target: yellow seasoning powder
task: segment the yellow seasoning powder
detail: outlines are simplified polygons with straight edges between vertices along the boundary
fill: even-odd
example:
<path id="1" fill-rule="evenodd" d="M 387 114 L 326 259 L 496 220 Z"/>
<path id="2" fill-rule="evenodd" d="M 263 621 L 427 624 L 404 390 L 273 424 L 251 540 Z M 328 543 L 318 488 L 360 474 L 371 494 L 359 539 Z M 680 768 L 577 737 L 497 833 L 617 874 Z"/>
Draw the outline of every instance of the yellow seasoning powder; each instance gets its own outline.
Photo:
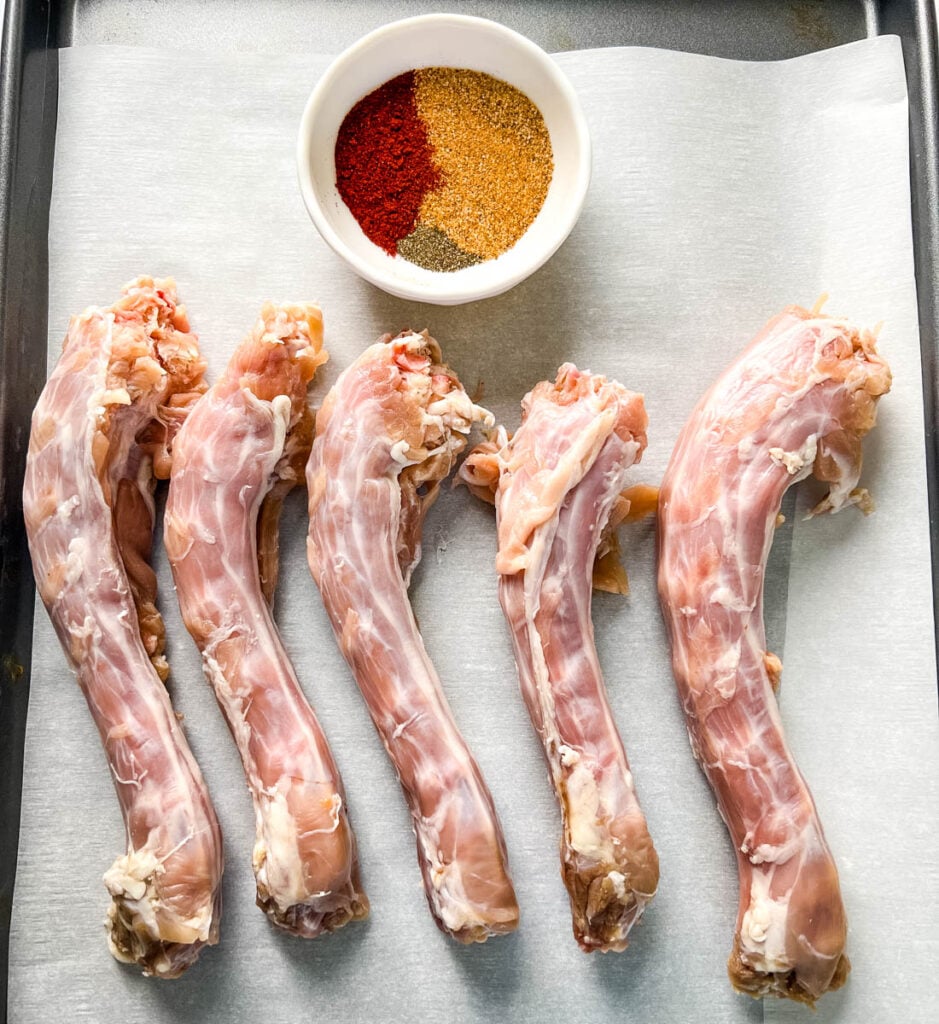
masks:
<path id="1" fill-rule="evenodd" d="M 553 175 L 553 158 L 550 137 L 541 113 L 531 100 L 515 87 L 488 74 L 466 69 L 435 67 L 415 71 L 415 96 L 418 114 L 427 131 L 435 163 L 443 175 L 443 184 L 423 197 L 418 222 L 443 233 L 459 250 L 483 260 L 495 258 L 515 244 L 535 219 L 544 202 Z"/>

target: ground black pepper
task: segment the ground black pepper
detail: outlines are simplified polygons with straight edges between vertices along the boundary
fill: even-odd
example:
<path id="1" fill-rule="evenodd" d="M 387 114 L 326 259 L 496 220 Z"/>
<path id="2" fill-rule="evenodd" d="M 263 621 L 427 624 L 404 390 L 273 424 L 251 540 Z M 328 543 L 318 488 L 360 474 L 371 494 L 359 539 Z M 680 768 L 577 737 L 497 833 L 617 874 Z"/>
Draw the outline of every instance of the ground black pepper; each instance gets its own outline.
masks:
<path id="1" fill-rule="evenodd" d="M 519 89 L 486 73 L 460 68 L 432 67 L 407 72 L 390 80 L 355 104 L 340 126 L 335 153 L 338 191 L 368 237 L 388 252 L 431 270 L 453 272 L 499 256 L 519 240 L 541 210 L 553 175 L 553 156 L 549 133 L 539 109 Z"/>
<path id="2" fill-rule="evenodd" d="M 480 258 L 459 248 L 445 233 L 436 228 L 419 223 L 415 230 L 405 238 L 398 242 L 397 249 L 398 254 L 416 265 L 435 271 L 446 272 L 453 272 L 481 262 Z"/>

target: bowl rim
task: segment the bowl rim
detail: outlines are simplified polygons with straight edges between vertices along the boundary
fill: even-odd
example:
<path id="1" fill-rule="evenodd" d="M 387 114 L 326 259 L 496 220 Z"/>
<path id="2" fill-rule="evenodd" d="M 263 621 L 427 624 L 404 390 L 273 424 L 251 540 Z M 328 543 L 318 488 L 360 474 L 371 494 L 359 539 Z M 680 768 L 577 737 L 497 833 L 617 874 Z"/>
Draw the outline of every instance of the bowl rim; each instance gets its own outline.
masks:
<path id="1" fill-rule="evenodd" d="M 549 54 L 529 38 L 499 22 L 472 15 L 433 13 L 397 20 L 381 26 L 363 36 L 333 59 L 314 86 L 306 102 L 300 122 L 296 151 L 298 181 L 305 207 L 318 232 L 334 252 L 346 261 L 357 274 L 384 291 L 401 298 L 444 305 L 456 305 L 495 296 L 511 289 L 546 263 L 570 234 L 583 208 L 592 172 L 591 144 L 586 119 L 573 86 Z M 555 217 L 551 243 L 531 258 L 495 282 L 490 281 L 481 286 L 471 280 L 461 284 L 451 275 L 442 275 L 440 281 L 413 283 L 402 281 L 368 264 L 356 254 L 329 222 L 317 197 L 312 171 L 312 146 L 314 122 L 335 81 L 360 55 L 376 43 L 411 31 L 415 28 L 435 25 L 448 28 L 471 26 L 501 36 L 542 67 L 559 93 L 570 114 L 577 153 L 575 185 L 562 217 Z"/>

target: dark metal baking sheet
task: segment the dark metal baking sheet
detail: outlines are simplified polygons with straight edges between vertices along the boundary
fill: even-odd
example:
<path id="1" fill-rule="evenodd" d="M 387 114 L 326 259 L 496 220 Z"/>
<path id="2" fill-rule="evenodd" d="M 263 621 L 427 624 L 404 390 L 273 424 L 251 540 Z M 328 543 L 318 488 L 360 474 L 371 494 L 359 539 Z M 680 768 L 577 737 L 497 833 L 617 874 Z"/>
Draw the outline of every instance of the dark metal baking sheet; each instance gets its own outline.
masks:
<path id="1" fill-rule="evenodd" d="M 57 96 L 56 58 L 53 15 L 49 3 L 32 0 L 7 0 L 3 39 L 0 122 L 0 999 L 5 1023 L 10 918 L 17 856 L 23 752 L 29 684 L 34 594 L 21 507 L 21 493 L 31 410 L 44 381 L 47 314 L 47 239 Z"/>
<path id="2" fill-rule="evenodd" d="M 51 193 L 57 98 L 57 47 L 93 43 L 159 45 L 177 49 L 280 50 L 338 52 L 358 36 L 384 22 L 439 7 L 420 0 L 364 0 L 354 3 L 302 0 L 258 4 L 252 0 L 166 0 L 162 3 L 132 3 L 127 0 L 7 0 L 4 23 L 0 121 L 0 989 L 1 1020 L 6 1021 L 7 952 L 18 839 L 23 746 L 30 672 L 33 590 L 21 513 L 20 494 L 30 413 L 45 377 L 48 212 Z M 714 0 L 598 0 L 590 5 L 573 0 L 511 0 L 499 3 L 449 3 L 448 8 L 501 20 L 552 51 L 616 45 L 661 46 L 741 59 L 778 60 L 872 35 L 892 32 L 902 39 L 910 96 L 912 210 L 923 362 L 935 611 L 939 622 L 939 434 L 935 428 L 939 402 L 939 102 L 937 98 L 937 29 L 935 0 L 739 0 L 733 4 Z"/>

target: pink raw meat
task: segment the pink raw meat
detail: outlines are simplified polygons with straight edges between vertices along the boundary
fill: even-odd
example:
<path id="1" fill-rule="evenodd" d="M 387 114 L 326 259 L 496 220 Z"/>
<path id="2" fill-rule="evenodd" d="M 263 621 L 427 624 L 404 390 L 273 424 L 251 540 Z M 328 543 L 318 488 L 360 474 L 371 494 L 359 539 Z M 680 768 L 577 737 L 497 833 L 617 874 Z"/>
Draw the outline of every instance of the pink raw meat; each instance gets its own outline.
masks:
<path id="1" fill-rule="evenodd" d="M 145 973 L 167 978 L 179 975 L 194 961 L 203 945 L 217 942 L 223 862 L 221 836 L 209 795 L 163 685 L 168 673 L 162 620 L 155 606 L 156 578 L 148 563 L 153 529 L 155 479 L 169 476 L 171 443 L 178 427 L 203 389 L 204 363 L 182 307 L 177 305 L 174 282 L 140 278 L 126 287 L 121 298 L 109 309 L 91 308 L 71 320 L 60 360 L 40 397 L 33 416 L 24 490 L 24 511 L 37 586 L 84 693 L 105 747 L 127 830 L 127 850 L 104 876 L 113 900 L 108 917 L 109 945 L 116 958 L 140 964 Z"/>
<path id="2" fill-rule="evenodd" d="M 323 363 L 321 311 L 313 304 L 266 305 L 248 337 L 234 354 L 225 373 L 194 408 L 176 440 L 164 531 L 184 621 L 202 653 L 204 667 L 239 750 L 255 808 L 256 840 L 253 857 L 258 903 L 275 925 L 300 936 L 312 937 L 368 915 L 368 903 L 359 884 L 356 849 L 338 771 L 317 718 L 304 696 L 264 597 L 271 597 L 277 573 L 277 539 L 280 508 L 287 492 L 301 480 L 312 437 L 312 416 L 307 403 L 307 389 L 317 367 Z"/>
<path id="3" fill-rule="evenodd" d="M 463 447 L 472 423 L 492 418 L 472 403 L 453 373 L 442 362 L 438 344 L 426 334 L 405 333 L 373 345 L 341 375 L 317 414 L 316 435 L 307 471 L 310 506 L 309 562 L 340 646 L 353 671 L 375 725 L 395 767 L 411 811 L 427 898 L 438 927 L 462 942 L 481 941 L 517 927 L 518 907 L 508 872 L 505 845 L 490 793 L 455 723 L 419 633 L 407 594 L 410 576 L 419 559 L 423 517 Z"/>
<path id="4" fill-rule="evenodd" d="M 877 399 L 890 388 L 890 371 L 876 351 L 874 334 L 843 321 L 790 306 L 769 323 L 699 402 L 679 437 L 661 488 L 659 510 L 659 589 L 663 614 L 672 640 L 672 661 L 694 753 L 710 781 L 737 851 L 740 893 L 734 948 L 728 966 L 734 988 L 754 996 L 777 995 L 812 1004 L 825 992 L 843 985 L 850 967 L 845 953 L 846 921 L 835 863 L 826 843 L 811 795 L 786 745 L 774 692 L 782 668 L 778 658 L 766 650 L 762 606 L 764 572 L 783 495 L 790 485 L 812 473 L 830 484 L 830 492 L 814 512 L 835 511 L 852 503 L 869 510 L 868 494 L 856 487 L 861 469 L 861 439 L 874 425 Z"/>
<path id="5" fill-rule="evenodd" d="M 478 446 L 460 469 L 461 478 L 480 496 L 496 502 L 499 545 L 497 560 L 500 600 L 511 631 L 523 697 L 543 747 L 562 813 L 561 865 L 570 900 L 575 938 L 585 951 L 625 950 L 629 932 L 657 890 L 658 860 L 635 790 L 624 747 L 612 716 L 594 643 L 591 610 L 595 560 L 611 543 L 611 526 L 629 510 L 621 494 L 625 471 L 639 459 L 646 444 L 647 419 L 642 397 L 614 382 L 564 363 L 555 382 L 541 382 L 522 401 L 522 424 L 510 441 L 501 429 L 495 441 Z"/>

